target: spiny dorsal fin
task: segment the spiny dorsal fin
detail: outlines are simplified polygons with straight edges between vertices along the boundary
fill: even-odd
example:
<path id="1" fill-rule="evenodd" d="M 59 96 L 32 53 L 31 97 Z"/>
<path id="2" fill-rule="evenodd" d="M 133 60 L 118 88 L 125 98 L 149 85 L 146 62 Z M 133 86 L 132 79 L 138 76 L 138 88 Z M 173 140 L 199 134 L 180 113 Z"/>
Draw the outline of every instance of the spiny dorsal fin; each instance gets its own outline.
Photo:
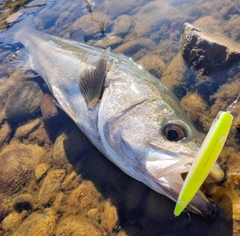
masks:
<path id="1" fill-rule="evenodd" d="M 106 75 L 107 65 L 108 60 L 109 48 L 107 48 L 102 55 L 97 63 L 95 68 L 89 68 L 85 70 L 83 74 L 80 78 L 80 89 L 89 108 L 100 100 L 102 93 Z"/>

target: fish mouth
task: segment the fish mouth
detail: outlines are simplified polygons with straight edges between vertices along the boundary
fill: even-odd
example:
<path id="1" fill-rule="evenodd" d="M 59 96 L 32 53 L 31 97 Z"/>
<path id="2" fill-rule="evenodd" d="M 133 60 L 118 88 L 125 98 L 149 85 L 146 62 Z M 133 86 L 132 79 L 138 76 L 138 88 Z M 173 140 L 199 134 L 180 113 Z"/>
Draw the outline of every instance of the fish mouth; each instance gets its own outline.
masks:
<path id="1" fill-rule="evenodd" d="M 181 157 L 177 154 L 168 152 L 164 152 L 163 155 L 159 154 L 153 158 L 151 157 L 146 161 L 145 166 L 148 172 L 154 179 L 155 184 L 152 184 L 152 189 L 166 196 L 176 202 L 184 182 L 183 176 L 186 176 L 190 169 L 195 158 L 185 158 Z M 201 190 L 198 191 L 193 198 L 186 208 L 188 210 L 200 216 L 205 218 L 212 219 L 217 215 L 217 209 L 216 205 L 210 202 L 209 200 Z M 219 182 L 223 180 L 225 175 L 223 171 L 218 164 L 214 164 L 214 165 L 207 179 L 211 179 L 211 182 Z M 159 158 L 156 157 L 159 156 Z"/>

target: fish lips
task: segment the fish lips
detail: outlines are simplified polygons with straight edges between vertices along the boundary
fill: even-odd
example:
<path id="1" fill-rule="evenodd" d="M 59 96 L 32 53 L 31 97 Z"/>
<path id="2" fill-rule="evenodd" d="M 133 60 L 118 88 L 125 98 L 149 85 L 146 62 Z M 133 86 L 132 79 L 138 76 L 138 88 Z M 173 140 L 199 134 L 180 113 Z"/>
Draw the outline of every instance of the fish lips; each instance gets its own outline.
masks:
<path id="1" fill-rule="evenodd" d="M 186 175 L 189 171 L 194 160 L 194 158 L 184 158 L 177 154 L 166 151 L 161 151 L 161 153 L 153 155 L 151 154 L 147 159 L 145 163 L 145 167 L 148 172 L 154 179 L 157 184 L 161 186 L 161 188 L 156 187 L 158 186 L 153 187 L 154 190 L 163 194 L 168 197 L 174 201 L 177 201 L 178 196 L 184 183 L 183 174 Z M 217 208 L 215 204 L 210 203 L 210 202 L 201 190 L 199 190 L 191 201 L 187 207 L 187 209 L 196 214 L 202 217 L 210 219 L 214 218 L 217 214 Z M 205 182 L 219 182 L 223 179 L 225 175 L 223 171 L 216 162 L 209 175 L 210 181 Z M 156 157 L 159 156 L 159 158 Z"/>

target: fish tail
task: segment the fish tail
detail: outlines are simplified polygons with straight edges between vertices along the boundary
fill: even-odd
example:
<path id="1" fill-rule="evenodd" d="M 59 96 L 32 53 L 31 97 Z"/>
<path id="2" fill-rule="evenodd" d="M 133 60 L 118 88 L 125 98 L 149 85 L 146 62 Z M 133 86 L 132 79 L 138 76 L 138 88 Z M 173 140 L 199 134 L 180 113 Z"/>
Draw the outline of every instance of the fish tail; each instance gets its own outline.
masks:
<path id="1" fill-rule="evenodd" d="M 19 42 L 19 36 L 23 31 L 25 29 L 31 27 L 33 27 L 33 14 L 29 14 L 23 19 L 19 21 L 13 23 L 13 25 L 7 29 L 1 32 L 0 33 L 0 43 L 3 44 L 14 43 Z"/>

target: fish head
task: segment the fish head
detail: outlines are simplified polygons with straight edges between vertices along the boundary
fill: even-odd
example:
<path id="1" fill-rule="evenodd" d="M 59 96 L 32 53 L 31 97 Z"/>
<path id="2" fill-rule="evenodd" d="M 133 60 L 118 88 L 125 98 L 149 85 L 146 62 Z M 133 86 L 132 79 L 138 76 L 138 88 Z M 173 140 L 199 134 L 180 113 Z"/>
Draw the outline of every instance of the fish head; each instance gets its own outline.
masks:
<path id="1" fill-rule="evenodd" d="M 108 157 L 126 173 L 136 179 L 144 183 L 155 191 L 164 195 L 175 201 L 176 201 L 184 182 L 184 177 L 188 173 L 193 162 L 203 141 L 201 134 L 195 129 L 186 113 L 182 109 L 176 98 L 169 89 L 163 87 L 163 89 L 154 93 L 152 88 L 149 92 L 144 84 L 134 86 L 134 88 L 120 84 L 116 84 L 109 88 L 108 101 L 103 98 L 101 112 L 101 116 L 105 116 L 105 123 L 100 124 L 105 133 L 105 147 L 108 151 Z M 207 218 L 211 218 L 216 215 L 216 208 L 213 203 L 212 205 L 200 189 L 187 208 L 197 214 Z M 212 179 L 215 179 L 216 182 L 222 180 L 224 174 L 218 164 L 215 164 L 210 174 Z M 131 90 L 135 90 L 136 94 Z"/>

